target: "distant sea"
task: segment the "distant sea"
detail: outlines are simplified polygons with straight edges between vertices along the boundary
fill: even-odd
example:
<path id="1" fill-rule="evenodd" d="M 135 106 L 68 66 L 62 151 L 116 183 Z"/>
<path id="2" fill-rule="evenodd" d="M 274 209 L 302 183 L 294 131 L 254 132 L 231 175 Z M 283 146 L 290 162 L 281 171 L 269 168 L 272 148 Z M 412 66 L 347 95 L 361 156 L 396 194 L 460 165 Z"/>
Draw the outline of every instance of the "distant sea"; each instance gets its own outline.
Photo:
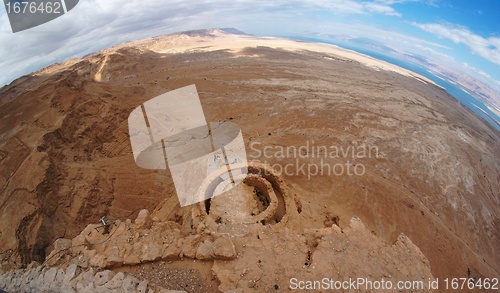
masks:
<path id="1" fill-rule="evenodd" d="M 483 103 L 457 86 L 437 76 L 424 67 L 406 60 L 402 60 L 389 55 L 344 43 L 327 40 L 299 37 L 284 36 L 287 38 L 301 41 L 331 44 L 343 48 L 361 53 L 377 59 L 382 60 L 387 62 L 409 70 L 426 77 L 445 89 L 453 97 L 462 104 L 471 110 L 489 123 L 500 132 L 500 117 L 493 112 Z M 494 121 L 491 117 L 497 120 L 498 122 Z"/>

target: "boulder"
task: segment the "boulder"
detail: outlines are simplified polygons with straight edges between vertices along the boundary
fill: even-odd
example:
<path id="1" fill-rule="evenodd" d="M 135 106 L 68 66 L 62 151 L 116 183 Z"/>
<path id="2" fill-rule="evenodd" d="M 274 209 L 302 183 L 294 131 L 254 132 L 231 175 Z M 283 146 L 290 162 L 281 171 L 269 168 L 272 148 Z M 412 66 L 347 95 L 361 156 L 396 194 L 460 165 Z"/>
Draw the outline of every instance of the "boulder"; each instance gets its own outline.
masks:
<path id="1" fill-rule="evenodd" d="M 106 263 L 106 258 L 104 255 L 100 254 L 97 254 L 91 258 L 89 262 L 90 266 L 95 267 L 103 268 L 106 267 L 107 261 Z"/>
<path id="2" fill-rule="evenodd" d="M 60 238 L 59 238 L 55 240 L 54 245 L 54 250 L 56 251 L 60 251 L 69 249 L 72 245 L 72 241 L 68 239 Z"/>
<path id="3" fill-rule="evenodd" d="M 151 228 L 153 222 L 151 218 L 148 210 L 144 209 L 142 209 L 139 213 L 136 219 L 135 218 L 135 223 L 139 228 L 143 228 L 147 229 Z"/>
<path id="4" fill-rule="evenodd" d="M 139 283 L 139 280 L 135 277 L 131 275 L 127 275 L 124 279 L 122 285 L 122 289 L 124 293 L 136 293 L 136 288 Z"/>
<path id="5" fill-rule="evenodd" d="M 69 284 L 69 283 L 75 276 L 79 274 L 77 265 L 75 264 L 70 264 L 66 269 L 65 276 L 63 280 L 63 283 Z"/>
<path id="6" fill-rule="evenodd" d="M 122 287 L 125 276 L 123 272 L 118 272 L 113 278 L 104 285 L 107 289 L 117 289 Z"/>
<path id="7" fill-rule="evenodd" d="M 146 262 L 158 260 L 162 258 L 162 245 L 153 242 L 151 243 L 144 243 L 142 246 L 142 251 L 141 256 L 140 258 L 141 262 Z"/>
<path id="8" fill-rule="evenodd" d="M 88 287 L 89 284 L 93 284 L 94 280 L 95 272 L 93 268 L 91 268 L 87 271 L 82 273 L 81 276 L 81 281 L 80 281 L 83 286 L 84 287 Z"/>
<path id="9" fill-rule="evenodd" d="M 213 253 L 214 255 L 213 246 L 213 242 L 210 241 L 210 240 L 206 240 L 198 246 L 196 254 L 196 258 L 202 260 L 206 260 L 213 259 Z"/>
<path id="10" fill-rule="evenodd" d="M 123 263 L 123 258 L 120 256 L 124 253 L 121 249 L 116 246 L 112 246 L 105 251 L 104 254 L 106 257 L 106 267 L 109 267 L 121 264 Z"/>
<path id="11" fill-rule="evenodd" d="M 76 254 L 80 252 L 86 248 L 89 244 L 85 236 L 81 235 L 78 235 L 71 240 L 71 249 L 72 253 Z"/>
<path id="12" fill-rule="evenodd" d="M 195 258 L 196 256 L 197 248 L 200 241 L 200 236 L 198 235 L 190 235 L 182 239 L 179 239 L 179 241 L 182 241 L 182 245 L 180 245 L 182 248 L 181 256 L 186 256 L 190 258 Z"/>
<path id="13" fill-rule="evenodd" d="M 138 264 L 141 262 L 139 258 L 140 257 L 133 253 L 133 251 L 128 254 L 124 256 L 123 260 L 123 264 L 127 265 L 131 265 Z"/>
<path id="14" fill-rule="evenodd" d="M 57 272 L 57 269 L 55 268 L 51 268 L 45 272 L 43 278 L 43 282 L 46 284 L 54 283 Z"/>
<path id="15" fill-rule="evenodd" d="M 114 275 L 114 273 L 109 270 L 105 270 L 105 271 L 98 272 L 95 276 L 94 280 L 94 284 L 97 286 L 101 286 L 110 281 L 110 280 Z"/>
<path id="16" fill-rule="evenodd" d="M 167 260 L 175 260 L 179 259 L 179 255 L 181 251 L 174 243 L 170 244 L 164 244 L 163 246 L 163 250 L 162 259 Z"/>
<path id="17" fill-rule="evenodd" d="M 215 240 L 212 247 L 213 247 L 213 253 L 214 259 L 226 260 L 235 259 L 236 257 L 236 251 L 233 243 L 229 235 L 227 234 L 223 234 Z"/>
<path id="18" fill-rule="evenodd" d="M 147 289 L 148 285 L 149 282 L 146 280 L 144 280 L 140 282 L 137 287 L 137 293 L 147 293 Z"/>

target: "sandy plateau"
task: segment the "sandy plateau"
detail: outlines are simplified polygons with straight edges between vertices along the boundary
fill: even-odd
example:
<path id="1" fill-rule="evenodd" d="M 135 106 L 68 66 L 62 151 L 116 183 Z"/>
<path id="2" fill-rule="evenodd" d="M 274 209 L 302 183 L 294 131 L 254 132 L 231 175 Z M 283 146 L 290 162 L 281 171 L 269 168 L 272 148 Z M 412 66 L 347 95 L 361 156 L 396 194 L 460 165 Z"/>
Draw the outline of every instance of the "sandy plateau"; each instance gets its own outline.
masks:
<path id="1" fill-rule="evenodd" d="M 95 280 L 84 284 L 83 277 L 64 283 L 70 289 L 94 288 L 107 285 L 94 274 L 114 276 L 133 275 L 139 280 L 149 280 L 148 287 L 158 293 L 163 288 L 196 292 L 236 290 L 243 292 L 288 292 L 291 277 L 305 280 L 361 278 L 400 280 L 421 280 L 468 277 L 500 278 L 500 133 L 426 78 L 396 66 L 333 46 L 227 33 L 222 30 L 202 30 L 157 37 L 116 46 L 81 58 L 57 64 L 20 78 L 0 90 L 0 269 L 4 272 L 28 266 L 32 261 L 67 272 L 71 267 L 96 276 Z M 194 83 L 197 88 L 207 121 L 231 121 L 241 126 L 252 173 L 240 187 L 201 204 L 180 208 L 169 170 L 144 170 L 135 165 L 129 141 L 127 119 L 133 108 L 158 95 Z M 104 215 L 112 221 L 110 234 L 102 234 L 97 222 Z"/>

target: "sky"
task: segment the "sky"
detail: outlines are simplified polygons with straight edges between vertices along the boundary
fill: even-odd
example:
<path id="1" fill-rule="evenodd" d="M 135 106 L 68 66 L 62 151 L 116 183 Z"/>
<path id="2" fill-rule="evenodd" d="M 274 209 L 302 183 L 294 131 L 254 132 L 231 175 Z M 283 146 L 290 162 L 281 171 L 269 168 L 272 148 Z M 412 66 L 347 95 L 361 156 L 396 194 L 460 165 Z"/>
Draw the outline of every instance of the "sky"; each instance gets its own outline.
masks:
<path id="1" fill-rule="evenodd" d="M 422 56 L 450 69 L 465 73 L 487 84 L 500 94 L 500 20 L 500 0 L 368 0 L 364 1 L 344 0 L 277 0 L 273 1 L 247 0 L 222 1 L 216 0 L 182 1 L 178 0 L 81 0 L 77 6 L 64 15 L 52 21 L 24 31 L 12 33 L 5 7 L 0 8 L 0 86 L 7 84 L 19 77 L 54 63 L 74 57 L 79 57 L 119 43 L 181 31 L 206 28 L 235 28 L 250 34 L 265 36 L 288 36 L 322 38 L 369 38 L 396 50 Z"/>

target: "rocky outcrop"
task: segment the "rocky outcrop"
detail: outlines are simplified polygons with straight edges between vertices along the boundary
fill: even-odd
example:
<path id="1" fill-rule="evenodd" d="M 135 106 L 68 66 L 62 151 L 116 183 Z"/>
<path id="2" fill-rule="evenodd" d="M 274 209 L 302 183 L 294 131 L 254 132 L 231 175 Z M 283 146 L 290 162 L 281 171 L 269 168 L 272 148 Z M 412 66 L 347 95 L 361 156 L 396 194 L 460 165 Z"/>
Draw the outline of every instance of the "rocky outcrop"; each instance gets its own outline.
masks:
<path id="1" fill-rule="evenodd" d="M 219 291 L 238 290 L 251 290 L 266 291 L 270 288 L 286 288 L 291 285 L 287 283 L 296 275 L 312 280 L 330 270 L 338 279 L 354 275 L 368 276 L 373 279 L 386 279 L 390 281 L 405 280 L 411 278 L 424 281 L 433 279 L 427 259 L 407 236 L 402 235 L 391 245 L 371 233 L 357 217 L 352 218 L 349 227 L 342 229 L 336 225 L 317 229 L 295 230 L 293 226 L 252 224 L 248 228 L 248 233 L 232 235 L 218 232 L 217 228 L 200 222 L 197 229 L 186 229 L 173 222 L 163 222 L 151 217 L 147 210 L 142 210 L 135 220 L 116 221 L 106 235 L 96 224 L 88 225 L 80 234 L 72 239 L 57 239 L 53 245 L 54 249 L 43 265 L 31 264 L 27 268 L 8 272 L 0 276 L 0 289 L 10 292 L 171 292 L 141 274 L 136 275 L 126 273 L 128 265 L 141 265 L 162 260 L 166 261 L 188 259 L 187 263 L 198 260 L 210 265 L 213 278 L 217 280 Z"/>
<path id="2" fill-rule="evenodd" d="M 126 265 L 134 265 L 148 263 L 160 260 L 180 260 L 184 258 L 189 258 L 203 260 L 230 260 L 236 258 L 236 251 L 231 237 L 227 234 L 213 232 L 206 228 L 201 233 L 195 234 L 173 222 L 161 222 L 156 218 L 151 218 L 149 211 L 141 210 L 135 220 L 117 221 L 112 224 L 108 234 L 105 234 L 101 226 L 97 224 L 90 224 L 78 235 L 72 239 L 57 239 L 53 244 L 53 250 L 42 265 L 35 262 L 31 263 L 26 269 L 12 270 L 0 275 L 0 289 L 10 292 L 143 292 L 151 293 L 156 292 L 184 292 L 164 289 L 160 286 L 150 286 L 148 280 L 140 279 L 131 274 L 127 274 L 116 268 Z"/>
<path id="3" fill-rule="evenodd" d="M 302 280 L 322 280 L 322 278 L 332 278 L 336 280 L 346 280 L 354 276 L 371 280 L 386 280 L 396 286 L 397 282 L 409 280 L 427 283 L 434 278 L 430 270 L 429 262 L 416 245 L 408 237 L 401 235 L 392 245 L 376 236 L 368 230 L 359 218 L 353 217 L 350 221 L 349 227 L 342 229 L 335 224 L 330 227 L 315 229 L 308 229 L 300 232 L 285 228 L 276 229 L 274 225 L 262 230 L 253 230 L 245 240 L 239 239 L 234 242 L 238 249 L 238 258 L 230 262 L 215 262 L 212 271 L 220 283 L 219 289 L 221 292 L 238 289 L 242 292 L 253 291 L 258 292 L 279 291 L 293 287 L 292 278 L 298 278 Z M 364 287 L 360 287 L 360 292 L 372 292 Z M 430 288 L 423 288 L 418 292 L 431 292 Z"/>
<path id="4" fill-rule="evenodd" d="M 109 234 L 103 234 L 99 225 L 95 224 L 88 225 L 79 235 L 72 239 L 57 239 L 54 245 L 55 248 L 48 257 L 46 263 L 50 265 L 58 265 L 66 263 L 75 263 L 84 268 L 109 268 L 124 265 L 132 265 L 160 260 L 172 260 L 181 259 L 185 257 L 203 260 L 230 260 L 236 257 L 235 248 L 229 235 L 206 230 L 199 234 L 193 234 L 189 231 L 181 231 L 182 227 L 172 222 L 160 222 L 156 218 L 152 219 L 147 210 L 141 210 L 134 222 L 130 220 L 122 221 L 116 221 L 112 226 Z"/>

